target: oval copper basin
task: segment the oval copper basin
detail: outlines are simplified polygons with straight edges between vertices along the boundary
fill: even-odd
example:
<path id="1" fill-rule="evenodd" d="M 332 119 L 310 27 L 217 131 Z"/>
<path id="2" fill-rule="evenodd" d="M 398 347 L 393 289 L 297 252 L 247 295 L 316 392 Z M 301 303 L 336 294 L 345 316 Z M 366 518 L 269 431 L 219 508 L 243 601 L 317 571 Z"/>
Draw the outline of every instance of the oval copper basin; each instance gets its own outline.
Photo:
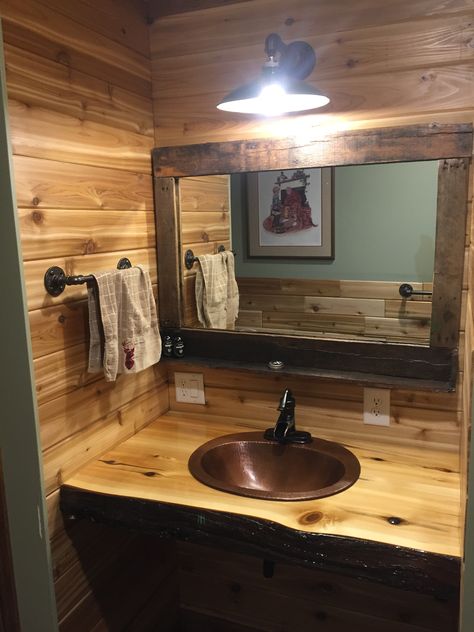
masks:
<path id="1" fill-rule="evenodd" d="M 223 436 L 212 440 L 199 447 L 191 456 L 188 463 L 189 470 L 196 479 L 211 487 L 238 495 L 271 500 L 303 500 L 321 498 L 338 493 L 348 488 L 356 482 L 360 474 L 360 464 L 356 457 L 348 450 L 339 444 L 315 438 L 308 444 L 281 444 L 263 439 L 263 432 L 249 432 Z"/>

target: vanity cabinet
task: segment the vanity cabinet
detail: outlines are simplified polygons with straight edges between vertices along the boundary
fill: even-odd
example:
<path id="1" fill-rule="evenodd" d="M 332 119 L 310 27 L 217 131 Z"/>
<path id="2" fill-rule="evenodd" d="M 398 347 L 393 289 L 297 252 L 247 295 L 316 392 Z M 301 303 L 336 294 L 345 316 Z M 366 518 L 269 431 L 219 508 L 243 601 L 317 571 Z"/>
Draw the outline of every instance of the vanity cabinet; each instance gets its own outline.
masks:
<path id="1" fill-rule="evenodd" d="M 204 486 L 191 476 L 186 465 L 191 452 L 208 439 L 244 428 L 264 431 L 265 423 L 249 420 L 203 418 L 193 414 L 170 412 L 69 478 L 61 491 L 61 507 L 66 519 L 87 519 L 178 541 L 180 598 L 185 629 L 228 630 L 229 620 L 236 630 L 313 630 L 316 624 L 340 632 L 352 625 L 354 630 L 404 632 L 456 632 L 459 601 L 460 564 L 459 475 L 456 470 L 457 455 L 429 449 L 423 457 L 414 449 L 397 450 L 388 445 L 370 445 L 364 437 L 352 438 L 350 446 L 362 465 L 360 481 L 346 491 L 324 499 L 294 502 L 268 501 L 229 494 Z M 287 612 L 292 603 L 295 613 Z"/>

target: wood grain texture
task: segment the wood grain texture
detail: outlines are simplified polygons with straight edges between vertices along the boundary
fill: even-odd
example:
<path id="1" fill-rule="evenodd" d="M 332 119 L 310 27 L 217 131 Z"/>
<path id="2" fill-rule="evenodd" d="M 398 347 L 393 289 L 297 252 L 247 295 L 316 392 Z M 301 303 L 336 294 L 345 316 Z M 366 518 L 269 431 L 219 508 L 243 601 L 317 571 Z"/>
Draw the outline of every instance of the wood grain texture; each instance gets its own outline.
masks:
<path id="1" fill-rule="evenodd" d="M 454 157 L 470 157 L 472 153 L 472 125 L 433 125 L 426 126 L 412 126 L 405 128 L 375 128 L 369 131 L 352 130 L 332 133 L 329 140 L 327 132 L 320 132 L 309 139 L 284 138 L 244 141 L 215 142 L 177 147 L 173 146 L 156 148 L 152 151 L 155 177 L 172 177 L 240 173 L 300 167 L 318 167 L 387 162 L 401 162 L 415 160 L 429 160 Z"/>
<path id="2" fill-rule="evenodd" d="M 423 460 L 425 448 L 457 452 L 460 438 L 462 406 L 462 388 L 460 393 L 422 393 L 400 388 L 391 390 L 391 422 L 389 428 L 362 424 L 363 398 L 363 388 L 357 385 L 339 384 L 333 381 L 276 374 L 259 375 L 251 372 L 202 367 L 180 361 L 170 363 L 169 373 L 171 410 L 184 413 L 191 412 L 201 420 L 205 414 L 241 419 L 262 420 L 270 427 L 276 420 L 276 406 L 285 387 L 291 389 L 297 401 L 296 420 L 301 425 L 317 436 L 331 436 L 339 441 L 351 443 L 359 437 L 369 444 L 385 443 L 402 454 L 405 448 L 415 448 Z M 174 371 L 203 372 L 206 396 L 206 406 L 183 404 L 176 401 L 174 382 Z"/>
<path id="3" fill-rule="evenodd" d="M 47 48 L 51 50 L 51 56 L 62 63 L 81 70 L 93 76 L 111 80 L 112 84 L 131 89 L 145 97 L 150 98 L 151 81 L 149 64 L 147 57 L 93 30 L 96 21 L 92 12 L 86 26 L 46 5 L 39 0 L 29 0 L 21 6 L 11 0 L 6 0 L 2 4 L 2 16 L 5 26 L 5 41 L 47 58 Z"/>
<path id="4" fill-rule="evenodd" d="M 106 414 L 86 427 L 83 431 L 68 436 L 60 443 L 45 451 L 43 459 L 45 489 L 48 494 L 55 489 L 74 472 L 87 462 L 99 456 L 112 445 L 118 444 L 167 411 L 169 407 L 169 399 L 167 385 L 162 385 L 129 401 L 119 409 Z"/>
<path id="5" fill-rule="evenodd" d="M 238 431 L 266 428 L 265 422 L 246 418 L 241 420 L 207 416 L 206 423 L 183 413 L 169 413 L 157 422 L 152 423 L 138 434 L 84 468 L 65 482 L 69 487 L 128 498 L 180 504 L 185 497 L 187 506 L 257 517 L 305 532 L 355 537 L 449 555 L 459 555 L 459 473 L 455 471 L 456 456 L 445 452 L 424 453 L 425 461 L 420 463 L 419 452 L 412 463 L 408 450 L 400 457 L 387 450 L 382 462 L 376 459 L 381 453 L 354 436 L 347 445 L 361 461 L 362 474 L 357 484 L 342 494 L 320 500 L 291 503 L 259 500 L 230 495 L 207 487 L 196 481 L 188 472 L 187 461 L 193 450 L 213 437 Z M 395 515 L 404 520 L 397 530 L 381 517 Z M 319 436 L 326 438 L 331 434 L 319 432 Z"/>
<path id="6" fill-rule="evenodd" d="M 149 57 L 148 33 L 145 3 L 135 2 L 128 0 L 118 3 L 111 0 L 102 0 L 98 7 L 92 0 L 83 0 L 72 5 L 63 3 L 59 0 L 44 0 L 44 4 L 56 12 L 64 15 L 76 22 L 103 35 L 108 39 L 128 47 L 147 58 Z"/>
<path id="7" fill-rule="evenodd" d="M 347 338 L 367 338 L 382 341 L 397 341 L 418 344 L 428 344 L 430 331 L 431 303 L 425 300 L 401 300 L 398 290 L 400 283 L 369 281 L 328 281 L 292 279 L 237 278 L 240 293 L 239 316 L 235 327 L 252 330 L 257 328 L 280 332 L 305 331 L 304 335 L 323 336 L 345 334 Z M 412 283 L 413 287 L 423 288 L 421 283 Z M 386 300 L 387 295 L 394 298 Z"/>
<path id="8" fill-rule="evenodd" d="M 284 41 L 338 33 L 343 41 L 343 33 L 358 29 L 366 29 L 369 35 L 374 27 L 392 25 L 402 33 L 407 27 L 407 22 L 441 18 L 448 20 L 451 16 L 462 15 L 472 8 L 467 0 L 442 1 L 418 0 L 408 4 L 405 0 L 395 0 L 388 5 L 383 16 L 379 14 L 378 0 L 370 0 L 353 15 L 347 15 L 347 6 L 343 0 L 319 2 L 317 7 L 305 0 L 295 0 L 290 8 L 280 0 L 260 0 L 249 6 L 237 3 L 209 10 L 197 11 L 184 15 L 176 15 L 156 21 L 151 30 L 152 59 L 174 57 L 194 51 L 220 51 L 229 49 L 239 49 L 239 54 L 244 54 L 249 45 L 259 47 L 255 61 L 256 67 L 262 63 L 264 38 L 273 30 L 279 33 Z M 181 30 L 189 31 L 187 38 L 180 41 L 175 35 Z M 346 72 L 350 73 L 352 68 L 348 67 Z"/>
<path id="9" fill-rule="evenodd" d="M 425 630 L 444 632 L 456 630 L 457 610 L 455 601 L 445 602 L 436 601 L 433 597 L 388 587 L 370 582 L 328 573 L 316 568 L 310 569 L 273 561 L 273 574 L 269 578 L 263 575 L 263 561 L 261 557 L 236 554 L 224 549 L 216 549 L 183 542 L 178 545 L 180 567 L 181 603 L 189 614 L 206 613 L 210 618 L 208 630 L 240 629 L 274 630 L 295 628 L 306 631 L 314 630 L 315 623 L 335 632 L 342 632 L 349 629 L 410 631 Z M 214 624 L 212 616 L 219 620 Z"/>
<path id="10" fill-rule="evenodd" d="M 77 165 L 50 160 L 45 160 L 23 156 L 14 156 L 15 183 L 18 204 L 21 208 L 50 209 L 58 209 L 123 210 L 127 211 L 138 210 L 153 210 L 152 182 L 149 177 L 141 173 L 125 172 L 112 168 L 102 168 L 83 166 L 78 170 Z"/>
<path id="11" fill-rule="evenodd" d="M 367 384 L 375 380 L 381 386 L 394 388 L 401 385 L 415 389 L 455 390 L 458 351 L 446 348 L 432 348 L 391 343 L 380 345 L 365 341 L 341 340 L 278 334 L 267 335 L 251 332 L 182 328 L 180 334 L 184 341 L 188 358 L 199 362 L 206 359 L 215 365 L 240 367 L 269 373 L 268 362 L 273 359 L 279 359 L 285 364 L 284 373 L 311 374 L 316 377 Z"/>
<path id="12" fill-rule="evenodd" d="M 64 256 L 85 255 L 103 252 L 109 253 L 117 252 L 120 260 L 122 251 L 129 249 L 148 249 L 153 247 L 155 241 L 154 216 L 153 211 L 113 211 L 67 210 L 20 209 L 19 220 L 22 237 L 22 247 L 24 261 L 54 258 Z"/>
<path id="13" fill-rule="evenodd" d="M 458 335 L 459 328 L 462 324 L 462 316 L 460 312 L 463 271 L 465 261 L 464 252 L 458 248 L 466 232 L 466 199 L 469 175 L 469 162 L 465 160 L 447 160 L 440 163 L 438 182 L 438 196 L 437 235 L 444 224 L 447 228 L 442 241 L 436 239 L 433 296 L 433 318 L 430 344 L 434 346 L 452 346 Z"/>
<path id="14" fill-rule="evenodd" d="M 468 18 L 469 12 L 462 11 L 451 16 L 421 17 L 414 23 L 405 23 L 403 30 L 399 23 L 386 23 L 370 28 L 357 28 L 357 15 L 339 36 L 332 32 L 314 32 L 320 26 L 314 22 L 310 27 L 309 21 L 299 24 L 300 38 L 304 29 L 309 32 L 304 38 L 317 52 L 317 65 L 310 79 L 318 85 L 319 81 L 384 72 L 391 73 L 410 68 L 436 67 L 472 60 L 473 54 L 468 42 L 472 27 Z M 187 42 L 183 42 L 182 53 L 173 57 L 173 64 L 167 65 L 157 58 L 154 65 L 153 80 L 154 97 L 159 100 L 161 96 L 170 96 L 174 87 L 175 93 L 186 99 L 202 93 L 203 89 L 195 79 L 196 66 L 203 73 L 212 74 L 212 81 L 223 93 L 231 91 L 249 78 L 257 75 L 264 56 L 264 40 L 269 31 L 259 40 L 242 45 L 241 36 L 238 57 L 235 52 L 235 46 L 228 47 L 226 42 L 217 50 L 212 50 L 218 34 L 206 41 L 199 41 L 199 50 L 191 51 Z M 162 34 L 162 39 L 158 46 L 167 46 L 166 54 L 172 51 L 176 42 L 171 42 L 170 32 Z M 219 25 L 228 32 L 229 40 L 236 36 L 234 26 L 227 23 Z M 194 15 L 196 28 L 204 28 L 204 21 L 200 24 Z M 414 57 L 408 58 L 405 53 L 408 48 L 414 52 Z M 212 11 L 207 17 L 211 22 L 216 15 Z M 378 54 L 383 46 L 384 52 L 383 58 Z M 159 25 L 154 25 L 153 30 L 160 29 Z M 191 41 L 196 35 L 195 31 L 191 36 Z M 291 38 L 283 40 L 289 44 Z M 313 15 L 319 9 L 313 8 Z"/>
<path id="15" fill-rule="evenodd" d="M 185 322 L 187 326 L 199 326 L 196 309 L 195 292 L 195 277 L 198 263 L 188 270 L 182 263 L 186 252 L 190 248 L 196 257 L 206 254 L 215 254 L 221 245 L 227 249 L 231 248 L 230 239 L 230 183 L 227 175 L 178 179 L 177 184 L 177 194 L 179 202 L 179 216 L 180 272 L 177 273 L 181 287 L 182 313 L 178 322 Z M 163 208 L 163 214 L 170 212 Z M 155 181 L 160 182 L 161 178 Z M 169 290 L 164 290 L 168 294 Z"/>
<path id="16" fill-rule="evenodd" d="M 16 100 L 10 100 L 9 105 L 10 123 L 13 153 L 42 159 L 104 167 L 109 167 L 112 161 L 116 168 L 127 171 L 136 171 L 146 174 L 151 172 L 149 156 L 153 145 L 151 137 L 90 121 L 84 121 L 80 118 L 58 113 L 45 108 L 33 107 Z"/>
<path id="17" fill-rule="evenodd" d="M 176 193 L 176 185 L 173 177 L 164 179 L 155 180 L 156 247 L 158 265 L 162 276 L 170 281 L 169 285 L 162 284 L 159 288 L 160 308 L 160 322 L 162 326 L 178 326 L 181 319 L 181 298 L 180 255 L 180 225 L 179 202 Z"/>
<path id="18" fill-rule="evenodd" d="M 5 57 L 10 99 L 16 100 L 27 104 L 31 107 L 45 108 L 86 121 L 92 121 L 109 125 L 128 131 L 153 136 L 153 117 L 143 97 L 81 72 L 70 69 L 66 66 L 46 59 L 13 46 L 6 45 Z"/>
<path id="19" fill-rule="evenodd" d="M 149 18 L 154 19 L 160 19 L 166 16 L 189 12 L 193 11 L 234 4 L 238 2 L 248 2 L 251 0 L 175 0 L 172 5 L 163 4 L 160 0 L 149 0 L 148 5 Z"/>
<path id="20" fill-rule="evenodd" d="M 87 428 L 94 422 L 120 409 L 133 399 L 151 390 L 154 386 L 158 388 L 163 384 L 164 380 L 160 369 L 155 366 L 133 375 L 131 380 L 126 376 L 119 376 L 116 382 L 105 382 L 104 378 L 99 381 L 86 384 L 81 388 L 46 402 L 39 407 L 41 444 L 44 450 Z"/>

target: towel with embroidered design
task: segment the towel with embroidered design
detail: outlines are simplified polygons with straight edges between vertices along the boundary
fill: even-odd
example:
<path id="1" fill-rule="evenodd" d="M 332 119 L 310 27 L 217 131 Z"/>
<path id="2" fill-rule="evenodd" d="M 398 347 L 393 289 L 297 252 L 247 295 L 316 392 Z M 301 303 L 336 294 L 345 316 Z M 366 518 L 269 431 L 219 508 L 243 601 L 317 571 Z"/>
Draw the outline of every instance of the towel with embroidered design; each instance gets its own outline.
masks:
<path id="1" fill-rule="evenodd" d="M 88 298 L 90 338 L 88 371 L 94 373 L 103 369 L 106 381 L 114 381 L 119 373 L 136 373 L 158 362 L 161 356 L 161 343 L 156 306 L 149 274 L 144 267 L 138 265 L 128 269 L 93 273 L 96 282 L 88 288 Z"/>

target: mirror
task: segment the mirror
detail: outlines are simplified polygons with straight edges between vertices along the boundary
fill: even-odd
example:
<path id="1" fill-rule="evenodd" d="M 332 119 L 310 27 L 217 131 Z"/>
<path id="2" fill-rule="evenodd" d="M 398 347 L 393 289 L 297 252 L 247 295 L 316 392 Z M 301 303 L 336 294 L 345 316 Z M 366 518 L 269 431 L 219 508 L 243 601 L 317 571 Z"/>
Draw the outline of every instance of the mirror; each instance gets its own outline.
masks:
<path id="1" fill-rule="evenodd" d="M 439 161 L 416 162 L 336 167 L 332 169 L 312 169 L 180 178 L 177 184 L 180 203 L 181 239 L 183 246 L 197 252 L 216 252 L 220 244 L 235 251 L 235 273 L 241 299 L 237 321 L 226 327 L 240 331 L 302 335 L 343 339 L 362 339 L 430 345 L 431 294 L 434 266 Z M 197 263 L 189 270 L 184 268 L 183 314 L 185 327 L 202 328 L 208 324 L 199 322 L 195 295 Z M 429 293 L 405 299 L 399 295 L 401 283 L 410 283 L 415 290 Z"/>
<path id="2" fill-rule="evenodd" d="M 157 224 L 157 247 L 160 276 L 160 318 L 163 329 L 184 337 L 188 355 L 244 365 L 256 363 L 263 369 L 271 359 L 279 359 L 298 371 L 308 372 L 358 381 L 378 377 L 408 379 L 428 388 L 453 388 L 460 312 L 469 161 L 472 151 L 472 128 L 471 124 L 418 126 L 345 132 L 299 141 L 292 139 L 241 141 L 154 149 L 153 155 Z M 318 224 L 321 217 L 305 190 L 308 173 L 314 184 L 317 171 L 333 173 L 332 193 L 335 206 L 334 258 L 282 257 L 261 258 L 246 241 L 251 224 L 230 218 L 229 207 L 246 208 L 252 217 L 249 191 L 262 172 L 271 172 L 264 188 L 280 205 L 280 219 L 273 224 L 271 200 L 264 203 L 258 224 L 266 224 L 273 242 L 294 231 L 281 230 L 283 225 L 297 227 Z M 184 266 L 184 254 L 192 243 L 194 256 L 215 252 L 218 245 L 235 248 L 242 309 L 235 331 L 197 329 L 193 311 L 193 274 Z M 401 282 L 411 283 L 415 290 L 432 290 L 432 303 L 424 297 L 401 298 L 397 291 Z M 205 202 L 200 188 L 206 185 L 207 195 L 220 205 L 213 216 L 194 211 Z M 420 194 L 431 215 L 426 224 L 414 229 L 414 215 L 419 215 Z M 379 242 L 382 231 L 389 235 L 375 262 L 367 258 L 370 243 Z M 393 174 L 404 174 L 427 182 L 423 187 L 411 186 Z M 353 206 L 358 208 L 357 217 L 366 213 L 370 223 L 363 227 L 354 222 Z M 411 242 L 411 251 L 397 261 L 391 256 Z M 338 300 L 338 332 L 334 314 L 325 311 Z M 365 244 L 355 245 L 356 227 L 366 238 Z M 381 217 L 384 223 L 376 231 L 371 212 Z M 227 189 L 229 178 L 230 173 L 233 186 L 232 203 Z M 403 321 L 412 321 L 413 336 Z M 288 179 L 298 186 L 279 186 Z M 345 271 L 340 268 L 346 254 Z M 257 245 L 264 246 L 260 235 Z M 227 190 L 227 202 L 221 195 Z"/>

